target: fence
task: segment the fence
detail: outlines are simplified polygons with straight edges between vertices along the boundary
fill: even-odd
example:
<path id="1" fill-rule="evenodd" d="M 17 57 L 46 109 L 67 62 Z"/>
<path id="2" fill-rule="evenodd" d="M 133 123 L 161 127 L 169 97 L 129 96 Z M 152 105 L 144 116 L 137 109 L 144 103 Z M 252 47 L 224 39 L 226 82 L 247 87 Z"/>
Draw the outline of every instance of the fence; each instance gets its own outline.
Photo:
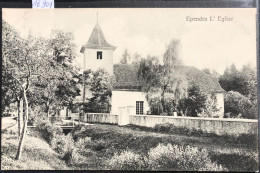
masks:
<path id="1" fill-rule="evenodd" d="M 103 123 L 118 124 L 118 115 L 114 115 L 107 113 L 85 113 L 83 120 L 84 122 L 93 123 Z"/>
<path id="2" fill-rule="evenodd" d="M 214 133 L 220 135 L 227 134 L 232 135 L 249 134 L 256 133 L 258 128 L 258 120 L 244 119 L 218 118 L 211 118 L 189 117 L 178 117 L 168 116 L 146 115 L 138 115 L 128 114 L 132 112 L 125 108 L 120 108 L 120 116 L 115 115 L 100 113 L 89 113 L 85 114 L 84 121 L 91 123 L 106 123 L 122 125 L 132 124 L 133 125 L 149 127 L 153 127 L 157 124 L 169 123 L 173 124 L 177 127 L 184 127 L 188 129 L 202 130 L 202 131 L 210 133 Z"/>

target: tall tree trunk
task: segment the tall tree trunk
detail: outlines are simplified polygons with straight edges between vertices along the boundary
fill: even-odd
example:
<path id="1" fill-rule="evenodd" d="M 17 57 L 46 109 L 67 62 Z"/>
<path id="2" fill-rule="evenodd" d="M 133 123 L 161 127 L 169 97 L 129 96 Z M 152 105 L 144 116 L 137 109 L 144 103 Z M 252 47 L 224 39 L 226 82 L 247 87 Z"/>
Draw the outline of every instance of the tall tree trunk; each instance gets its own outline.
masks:
<path id="1" fill-rule="evenodd" d="M 50 114 L 49 112 L 50 108 L 49 109 L 50 106 L 49 101 L 48 99 L 46 106 L 47 111 L 46 109 L 47 113 L 47 117 L 49 118 Z"/>
<path id="2" fill-rule="evenodd" d="M 26 90 L 24 88 L 23 92 L 25 104 L 25 116 L 24 116 L 25 118 L 23 122 L 23 127 L 21 135 L 19 141 L 18 150 L 16 156 L 16 158 L 14 159 L 18 160 L 20 159 L 23 148 L 24 141 L 26 134 L 27 129 L 28 113 L 28 102 L 26 94 Z"/>
<path id="3" fill-rule="evenodd" d="M 17 103 L 17 107 L 18 111 L 17 115 L 18 129 L 18 138 L 19 140 L 21 129 L 21 123 L 20 125 L 21 121 L 20 118 L 21 114 L 20 110 L 21 112 L 20 107 L 20 100 L 18 97 Z"/>

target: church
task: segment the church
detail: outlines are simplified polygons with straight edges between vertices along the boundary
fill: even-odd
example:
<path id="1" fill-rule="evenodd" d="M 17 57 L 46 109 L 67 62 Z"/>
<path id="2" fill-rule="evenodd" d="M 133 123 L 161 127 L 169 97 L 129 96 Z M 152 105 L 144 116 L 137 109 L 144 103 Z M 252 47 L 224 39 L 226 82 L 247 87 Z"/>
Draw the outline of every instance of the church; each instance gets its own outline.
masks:
<path id="1" fill-rule="evenodd" d="M 134 107 L 135 113 L 137 115 L 147 114 L 150 108 L 145 93 L 141 91 L 141 81 L 138 80 L 137 73 L 138 69 L 134 66 L 129 64 L 113 64 L 113 54 L 116 49 L 116 47 L 108 43 L 100 26 L 98 22 L 97 22 L 86 44 L 82 46 L 80 51 L 84 56 L 83 61 L 84 67 L 84 71 L 88 69 L 95 70 L 99 68 L 105 69 L 111 76 L 113 75 L 115 79 L 113 86 L 111 102 L 112 107 L 110 113 L 118 115 L 120 107 L 125 107 L 129 106 Z M 218 115 L 223 118 L 224 112 L 224 101 L 223 90 L 217 80 L 211 76 L 201 71 L 194 67 L 188 66 L 178 66 L 179 70 L 186 75 L 189 84 L 194 83 L 200 86 L 203 92 L 210 93 L 215 92 L 217 101 L 217 106 L 219 110 Z M 86 98 L 84 99 L 91 97 L 91 92 L 88 92 L 89 90 L 88 86 L 85 87 Z"/>

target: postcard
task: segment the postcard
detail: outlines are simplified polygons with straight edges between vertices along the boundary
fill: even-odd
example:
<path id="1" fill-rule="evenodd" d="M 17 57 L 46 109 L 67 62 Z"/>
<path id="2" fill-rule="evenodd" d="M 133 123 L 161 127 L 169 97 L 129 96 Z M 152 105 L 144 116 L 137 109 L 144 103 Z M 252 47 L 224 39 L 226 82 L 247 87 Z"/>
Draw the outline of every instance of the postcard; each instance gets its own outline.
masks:
<path id="1" fill-rule="evenodd" d="M 2 12 L 2 93 L 1 170 L 97 170 L 166 171 L 258 171 L 257 135 L 258 127 L 257 76 L 256 8 L 103 8 L 47 9 L 6 9 Z"/>

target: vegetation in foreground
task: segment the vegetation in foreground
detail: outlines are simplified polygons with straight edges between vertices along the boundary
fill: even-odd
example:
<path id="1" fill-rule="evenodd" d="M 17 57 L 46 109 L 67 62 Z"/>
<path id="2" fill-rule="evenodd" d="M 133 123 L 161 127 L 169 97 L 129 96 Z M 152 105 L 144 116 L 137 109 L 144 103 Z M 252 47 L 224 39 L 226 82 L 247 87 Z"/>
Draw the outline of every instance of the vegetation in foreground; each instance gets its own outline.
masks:
<path id="1" fill-rule="evenodd" d="M 29 129 L 29 133 L 26 138 L 24 145 L 23 157 L 19 160 L 15 160 L 15 156 L 17 151 L 18 146 L 17 140 L 18 142 L 17 126 L 14 126 L 2 132 L 1 137 L 2 142 L 1 145 L 1 170 L 44 170 L 59 170 L 70 169 L 64 161 L 60 159 L 58 154 L 50 148 L 49 144 L 36 133 Z"/>
<path id="2" fill-rule="evenodd" d="M 197 170 L 228 171 L 254 171 L 258 169 L 257 156 L 257 148 L 249 141 L 232 140 L 231 138 L 198 134 L 188 136 L 180 131 L 179 134 L 171 134 L 160 131 L 161 127 L 157 127 L 157 132 L 145 130 L 138 127 L 120 127 L 112 125 L 100 125 L 76 126 L 70 134 L 64 135 L 61 129 L 53 127 L 50 123 L 46 122 L 39 125 L 33 132 L 32 130 L 25 142 L 25 147 L 23 159 L 19 161 L 14 160 L 17 136 L 14 131 L 5 131 L 2 137 L 5 141 L 2 147 L 2 169 L 65 169 L 108 170 L 156 170 L 193 171 Z M 32 165 L 29 163 L 36 163 Z"/>

